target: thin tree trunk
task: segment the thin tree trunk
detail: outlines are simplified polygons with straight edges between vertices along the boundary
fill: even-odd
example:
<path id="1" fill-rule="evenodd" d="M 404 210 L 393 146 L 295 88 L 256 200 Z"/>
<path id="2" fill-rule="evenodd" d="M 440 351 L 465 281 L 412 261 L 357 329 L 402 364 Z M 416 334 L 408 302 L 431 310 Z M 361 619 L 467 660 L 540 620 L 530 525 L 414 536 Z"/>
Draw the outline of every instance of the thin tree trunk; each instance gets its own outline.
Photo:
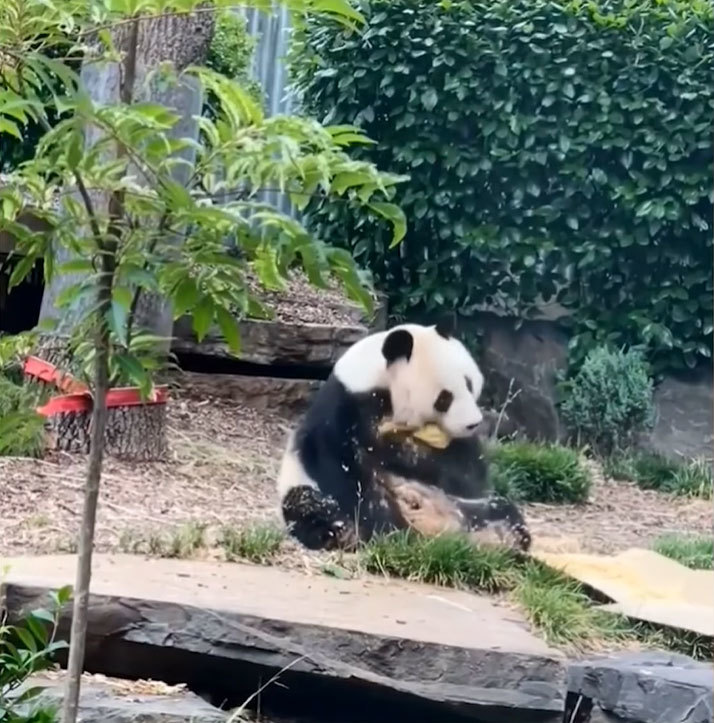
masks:
<path id="1" fill-rule="evenodd" d="M 94 347 L 95 351 L 93 408 L 91 422 L 91 444 L 85 486 L 73 606 L 66 688 L 63 704 L 62 723 L 74 723 L 77 719 L 81 678 L 84 663 L 91 568 L 97 509 L 104 450 L 103 443 L 107 420 L 106 398 L 109 387 L 109 332 L 106 322 L 106 315 L 111 307 L 115 257 L 106 247 L 102 255 L 102 271 L 98 290 L 97 329 Z"/>

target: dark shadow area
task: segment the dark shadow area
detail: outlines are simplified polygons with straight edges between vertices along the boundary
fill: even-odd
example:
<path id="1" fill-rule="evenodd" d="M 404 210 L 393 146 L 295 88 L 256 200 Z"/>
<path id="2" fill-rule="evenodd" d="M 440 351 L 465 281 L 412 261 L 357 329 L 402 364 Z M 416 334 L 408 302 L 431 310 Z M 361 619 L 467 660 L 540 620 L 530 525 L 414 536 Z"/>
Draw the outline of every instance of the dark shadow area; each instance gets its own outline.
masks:
<path id="1" fill-rule="evenodd" d="M 239 359 L 173 351 L 178 364 L 183 371 L 211 374 L 226 374 L 291 379 L 326 380 L 331 370 L 330 366 L 317 366 L 313 364 L 262 364 L 244 361 Z"/>
<path id="2" fill-rule="evenodd" d="M 499 723 L 527 721 L 531 723 L 551 723 L 559 718 L 553 713 L 520 710 L 494 705 L 476 713 L 472 704 L 436 703 L 412 694 L 393 690 L 353 678 L 341 679 L 287 670 L 250 701 L 249 710 L 260 710 L 262 716 L 274 716 L 296 723 L 391 723 L 398 720 L 413 723 L 463 723 Z M 207 656 L 167 646 L 159 647 L 104 638 L 99 641 L 89 637 L 84 670 L 118 678 L 160 680 L 172 685 L 183 683 L 191 690 L 214 706 L 230 710 L 241 705 L 279 672 L 278 668 L 217 656 Z"/>
<path id="3" fill-rule="evenodd" d="M 0 333 L 15 334 L 33 329 L 38 323 L 44 287 L 42 262 L 38 261 L 23 282 L 11 290 L 9 288 L 9 280 L 13 270 L 19 261 L 18 257 L 8 258 L 7 254 L 0 253 Z"/>

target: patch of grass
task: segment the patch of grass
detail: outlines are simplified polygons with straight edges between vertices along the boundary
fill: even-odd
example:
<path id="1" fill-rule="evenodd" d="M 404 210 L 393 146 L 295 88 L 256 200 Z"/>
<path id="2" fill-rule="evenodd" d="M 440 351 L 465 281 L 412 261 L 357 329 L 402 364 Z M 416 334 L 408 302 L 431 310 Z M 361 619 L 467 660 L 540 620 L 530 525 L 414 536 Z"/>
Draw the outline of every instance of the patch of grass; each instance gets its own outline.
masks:
<path id="1" fill-rule="evenodd" d="M 682 462 L 655 453 L 639 452 L 613 456 L 604 461 L 603 472 L 614 479 L 632 481 L 642 488 L 678 495 L 711 499 L 713 487 L 712 464 L 709 460 L 699 459 Z"/>
<path id="2" fill-rule="evenodd" d="M 497 492 L 516 501 L 552 503 L 581 503 L 587 500 L 592 481 L 590 471 L 582 462 L 577 452 L 570 448 L 555 444 L 539 444 L 523 441 L 508 442 L 490 445 L 487 455 L 490 465 L 492 481 Z"/>
<path id="3" fill-rule="evenodd" d="M 714 538 L 698 535 L 687 535 L 671 534 L 659 537 L 654 543 L 653 548 L 658 553 L 674 560 L 692 569 L 712 569 L 714 554 Z"/>
<path id="4" fill-rule="evenodd" d="M 265 524 L 257 524 L 241 529 L 237 529 L 230 526 L 223 526 L 219 540 L 228 561 L 234 561 L 240 559 L 246 560 L 259 564 L 268 564 L 277 554 L 284 539 L 284 531 L 275 525 Z"/>
<path id="5" fill-rule="evenodd" d="M 387 535 L 375 537 L 363 547 L 360 553 L 360 561 L 364 569 L 370 572 L 390 575 L 414 581 L 433 583 L 444 586 L 490 591 L 496 591 L 511 587 L 515 581 L 515 554 L 504 548 L 492 547 L 477 547 L 464 535 L 444 535 L 428 538 L 409 531 L 399 531 Z"/>
<path id="6" fill-rule="evenodd" d="M 518 582 L 513 592 L 513 597 L 522 607 L 527 617 L 543 634 L 547 642 L 558 645 L 569 645 L 579 648 L 586 648 L 597 641 L 620 638 L 625 635 L 623 620 L 617 616 L 596 610 L 581 585 L 537 561 L 529 561 L 521 568 Z"/>
<path id="7" fill-rule="evenodd" d="M 119 541 L 119 547 L 122 552 L 133 554 L 147 554 L 154 557 L 184 559 L 192 557 L 200 549 L 206 546 L 205 536 L 207 524 L 191 521 L 178 526 L 172 530 L 165 532 L 152 533 L 147 536 L 132 530 L 126 530 L 121 533 Z"/>
<path id="8" fill-rule="evenodd" d="M 646 647 L 660 650 L 664 649 L 686 655 L 697 660 L 708 661 L 714 660 L 714 641 L 710 638 L 693 632 L 658 626 L 644 622 L 637 622 L 631 629 L 632 636 Z"/>
<path id="9" fill-rule="evenodd" d="M 604 642 L 616 645 L 638 642 L 648 647 L 668 648 L 706 659 L 714 657 L 711 640 L 694 634 L 631 621 L 621 616 L 598 610 L 582 585 L 538 561 L 525 558 L 503 548 L 476 545 L 463 535 L 444 535 L 432 538 L 424 538 L 412 532 L 397 532 L 374 538 L 360 549 L 358 563 L 364 571 L 444 586 L 478 591 L 507 593 L 523 610 L 525 615 L 549 643 L 577 650 L 597 649 Z"/>

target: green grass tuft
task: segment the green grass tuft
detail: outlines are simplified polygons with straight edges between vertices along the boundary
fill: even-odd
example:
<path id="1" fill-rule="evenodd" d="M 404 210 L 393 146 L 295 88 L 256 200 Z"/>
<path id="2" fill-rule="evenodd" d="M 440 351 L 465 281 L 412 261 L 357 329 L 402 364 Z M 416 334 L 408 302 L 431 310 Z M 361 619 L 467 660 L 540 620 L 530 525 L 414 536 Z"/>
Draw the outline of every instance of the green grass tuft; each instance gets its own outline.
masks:
<path id="1" fill-rule="evenodd" d="M 191 521 L 182 524 L 171 530 L 153 533 L 145 536 L 132 530 L 123 530 L 119 540 L 119 547 L 122 552 L 133 554 L 146 554 L 154 557 L 184 559 L 191 558 L 199 550 L 206 546 L 206 530 L 208 526 L 204 523 Z"/>
<path id="2" fill-rule="evenodd" d="M 674 560 L 692 569 L 712 569 L 714 554 L 714 539 L 704 536 L 671 534 L 662 536 L 655 541 L 653 548 L 658 553 Z"/>
<path id="3" fill-rule="evenodd" d="M 633 481 L 641 488 L 685 496 L 711 499 L 713 487 L 712 464 L 709 460 L 697 459 L 685 462 L 680 462 L 655 453 L 640 452 L 614 456 L 605 460 L 603 472 L 614 479 Z"/>
<path id="4" fill-rule="evenodd" d="M 582 462 L 577 452 L 569 448 L 555 444 L 538 444 L 530 442 L 518 441 L 491 445 L 487 454 L 490 465 L 491 478 L 496 492 L 517 501 L 551 503 L 581 503 L 587 500 L 592 482 L 590 472 Z"/>
<path id="5" fill-rule="evenodd" d="M 623 618 L 594 609 L 590 598 L 579 583 L 536 561 L 528 561 L 521 570 L 518 583 L 513 592 L 513 597 L 522 607 L 527 617 L 543 634 L 547 642 L 557 645 L 571 645 L 578 648 L 584 648 L 598 641 L 622 637 L 625 633 Z"/>
<path id="6" fill-rule="evenodd" d="M 221 533 L 219 542 L 223 549 L 227 560 L 232 561 L 243 559 L 259 564 L 267 564 L 276 556 L 285 537 L 283 530 L 275 525 L 265 524 L 257 524 L 240 530 L 230 526 L 224 526 Z"/>
<path id="7" fill-rule="evenodd" d="M 409 531 L 401 531 L 374 538 L 361 549 L 360 563 L 368 572 L 391 575 L 410 580 L 455 587 L 489 591 L 495 591 L 511 587 L 514 583 L 514 554 L 505 548 L 489 547 L 477 547 L 463 535 L 444 535 L 428 538 Z"/>

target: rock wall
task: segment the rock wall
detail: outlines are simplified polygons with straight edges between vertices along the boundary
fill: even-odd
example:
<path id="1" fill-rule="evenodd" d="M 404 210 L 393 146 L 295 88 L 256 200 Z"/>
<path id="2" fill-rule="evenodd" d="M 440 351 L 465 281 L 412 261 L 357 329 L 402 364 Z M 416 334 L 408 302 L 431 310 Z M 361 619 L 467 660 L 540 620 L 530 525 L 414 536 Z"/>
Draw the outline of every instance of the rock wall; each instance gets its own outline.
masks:
<path id="1" fill-rule="evenodd" d="M 553 320 L 517 321 L 513 318 L 485 312 L 474 319 L 460 322 L 461 329 L 478 335 L 480 339 L 479 359 L 486 381 L 482 399 L 485 407 L 499 410 L 509 394 L 516 395 L 507 408 L 510 419 L 526 437 L 539 440 L 561 440 L 566 432 L 560 420 L 556 400 L 555 379 L 557 371 L 566 369 L 568 336 L 563 327 Z M 642 441 L 642 447 L 673 457 L 711 457 L 714 425 L 714 391 L 712 381 L 712 365 L 689 373 L 669 376 L 659 383 L 655 390 L 656 423 L 654 429 Z"/>

